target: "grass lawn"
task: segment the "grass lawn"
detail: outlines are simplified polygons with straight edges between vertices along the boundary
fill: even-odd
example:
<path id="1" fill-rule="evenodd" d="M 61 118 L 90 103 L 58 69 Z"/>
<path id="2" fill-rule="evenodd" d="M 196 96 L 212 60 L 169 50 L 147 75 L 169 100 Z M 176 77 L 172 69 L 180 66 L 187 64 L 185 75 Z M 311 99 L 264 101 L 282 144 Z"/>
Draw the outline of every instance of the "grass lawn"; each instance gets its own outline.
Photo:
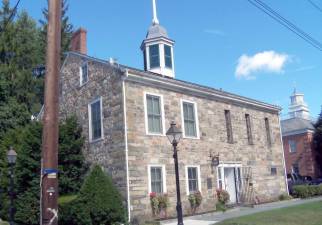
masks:
<path id="1" fill-rule="evenodd" d="M 269 211 L 241 217 L 233 219 L 226 220 L 220 223 L 216 223 L 215 225 L 322 225 L 322 201 L 319 202 L 309 203 L 297 206 L 290 207 L 286 208 L 273 210 Z"/>
<path id="2" fill-rule="evenodd" d="M 0 222 L 0 225 L 9 225 L 9 223 L 5 222 Z"/>

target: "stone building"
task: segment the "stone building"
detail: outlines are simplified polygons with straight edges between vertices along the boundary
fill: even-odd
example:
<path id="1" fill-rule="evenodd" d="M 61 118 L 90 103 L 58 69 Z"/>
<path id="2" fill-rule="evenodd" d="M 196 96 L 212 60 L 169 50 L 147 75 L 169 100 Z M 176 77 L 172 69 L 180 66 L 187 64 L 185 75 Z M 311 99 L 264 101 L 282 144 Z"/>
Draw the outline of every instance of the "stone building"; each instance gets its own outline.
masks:
<path id="1" fill-rule="evenodd" d="M 212 88 L 176 79 L 174 67 L 174 41 L 169 38 L 166 29 L 160 25 L 156 15 L 156 7 L 154 11 L 153 21 L 141 46 L 144 57 L 144 70 L 136 69 L 116 63 L 112 60 L 106 61 L 88 56 L 86 52 L 86 33 L 83 29 L 73 37 L 72 51 L 68 52 L 61 70 L 60 110 L 62 119 L 71 114 L 76 114 L 82 127 L 86 142 L 84 152 L 88 161 L 101 165 L 109 173 L 121 192 L 128 207 L 129 218 L 142 220 L 151 217 L 152 213 L 149 194 L 154 191 L 159 194 L 168 193 L 170 205 L 167 211 L 169 216 L 175 216 L 176 194 L 173 156 L 173 150 L 165 134 L 173 120 L 183 132 L 183 137 L 179 144 L 179 163 L 180 183 L 184 214 L 189 214 L 191 211 L 187 196 L 200 190 L 203 200 L 198 212 L 211 211 L 215 209 L 216 189 L 222 188 L 229 192 L 231 204 L 250 204 L 274 200 L 282 193 L 287 192 L 279 117 L 280 108 L 276 106 Z M 219 164 L 215 163 L 219 158 Z"/>
<path id="2" fill-rule="evenodd" d="M 295 90 L 291 97 L 291 103 L 289 107 L 289 118 L 281 121 L 282 132 L 287 174 L 295 173 L 304 176 L 309 176 L 315 178 L 319 177 L 320 175 L 316 159 L 316 155 L 312 144 L 314 131 L 313 122 L 310 117 L 310 115 L 308 107 L 304 100 L 304 95 L 299 93 Z"/>

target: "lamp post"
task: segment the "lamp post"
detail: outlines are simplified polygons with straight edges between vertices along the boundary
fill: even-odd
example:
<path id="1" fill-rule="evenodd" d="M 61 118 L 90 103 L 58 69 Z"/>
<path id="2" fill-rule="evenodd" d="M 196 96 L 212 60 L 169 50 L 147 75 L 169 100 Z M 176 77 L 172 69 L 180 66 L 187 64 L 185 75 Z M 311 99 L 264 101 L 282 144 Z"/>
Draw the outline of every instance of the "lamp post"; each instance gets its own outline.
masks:
<path id="1" fill-rule="evenodd" d="M 7 157 L 8 163 L 10 167 L 10 174 L 9 172 L 10 178 L 10 189 L 9 193 L 10 197 L 10 201 L 9 218 L 9 223 L 10 225 L 14 225 L 14 207 L 13 203 L 14 199 L 14 166 L 16 162 L 17 154 L 13 148 L 11 146 L 10 149 L 7 153 Z"/>
<path id="2" fill-rule="evenodd" d="M 177 207 L 176 205 L 177 215 L 178 225 L 184 225 L 183 222 L 182 207 L 181 202 L 180 187 L 179 178 L 178 159 L 177 150 L 177 146 L 182 136 L 182 132 L 176 127 L 176 123 L 173 121 L 170 126 L 170 127 L 166 133 L 167 136 L 169 140 L 173 147 L 174 152 L 173 155 L 175 167 L 176 184 L 177 200 Z"/>

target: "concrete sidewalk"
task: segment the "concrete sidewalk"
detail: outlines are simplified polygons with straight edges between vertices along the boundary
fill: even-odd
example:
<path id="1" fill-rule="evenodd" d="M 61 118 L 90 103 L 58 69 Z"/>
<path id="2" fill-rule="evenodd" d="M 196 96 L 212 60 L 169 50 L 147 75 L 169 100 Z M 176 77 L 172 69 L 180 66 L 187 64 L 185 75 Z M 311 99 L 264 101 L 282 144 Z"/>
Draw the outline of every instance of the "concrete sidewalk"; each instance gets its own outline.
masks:
<path id="1" fill-rule="evenodd" d="M 225 213 L 219 212 L 210 213 L 201 215 L 186 217 L 184 219 L 184 225 L 209 225 L 228 219 L 248 215 L 256 213 L 261 212 L 282 208 L 294 206 L 311 202 L 322 201 L 322 197 L 316 197 L 318 198 L 302 199 L 295 199 L 286 201 L 282 201 L 264 204 L 254 206 L 254 208 L 248 207 L 237 207 L 233 209 L 226 211 Z M 160 223 L 163 225 L 177 225 L 176 219 L 173 220 L 163 221 Z"/>

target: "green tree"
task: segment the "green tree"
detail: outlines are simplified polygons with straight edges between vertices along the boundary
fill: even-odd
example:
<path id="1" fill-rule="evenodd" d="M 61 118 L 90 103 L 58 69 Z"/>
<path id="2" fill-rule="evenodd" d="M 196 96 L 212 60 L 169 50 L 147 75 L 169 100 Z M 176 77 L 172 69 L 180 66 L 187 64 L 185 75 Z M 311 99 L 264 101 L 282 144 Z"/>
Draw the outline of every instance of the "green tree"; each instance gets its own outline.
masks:
<path id="1" fill-rule="evenodd" d="M 313 143 L 315 151 L 317 155 L 317 161 L 319 165 L 320 169 L 321 172 L 322 170 L 322 110 L 321 108 L 321 112 L 317 121 L 314 125 L 315 130 L 314 132 Z"/>
<path id="2" fill-rule="evenodd" d="M 123 206 L 121 197 L 117 189 L 113 184 L 111 178 L 102 171 L 101 167 L 96 165 L 92 169 L 90 173 L 86 178 L 82 187 L 80 193 L 76 199 L 68 204 L 64 205 L 62 210 L 63 214 L 60 224 L 77 225 L 108 225 L 126 222 L 126 211 Z"/>
<path id="3" fill-rule="evenodd" d="M 5 157 L 6 152 L 10 145 L 14 147 L 18 154 L 17 163 L 15 167 L 15 190 L 17 194 L 15 202 L 17 211 L 15 216 L 17 224 L 26 225 L 39 224 L 39 195 L 41 150 L 42 132 L 42 125 L 38 122 L 33 122 L 23 127 L 8 131 L 0 144 L 0 168 L 3 172 L 0 184 L 3 190 L 7 190 L 8 185 L 7 172 L 7 163 Z M 60 124 L 59 147 L 59 170 L 60 168 L 59 180 L 63 182 L 58 184 L 62 195 L 76 193 L 78 192 L 83 182 L 87 167 L 84 157 L 81 151 L 85 139 L 81 136 L 81 130 L 77 123 L 75 117 L 71 117 L 64 122 Z M 3 202 L 0 217 L 7 218 L 8 206 L 8 198 L 7 193 L 4 193 L 0 202 Z"/>
<path id="4" fill-rule="evenodd" d="M 9 0 L 2 0 L 2 7 L 0 10 L 0 26 L 4 29 L 0 34 L 0 141 L 7 130 L 29 123 L 32 114 L 40 110 L 41 104 L 40 103 L 41 96 L 34 90 L 38 90 L 37 86 L 37 82 L 32 76 L 32 68 L 39 63 L 41 59 L 39 53 L 39 45 L 36 43 L 39 38 L 40 31 L 37 27 L 36 22 L 25 12 L 20 13 L 15 20 L 9 20 L 12 10 L 10 7 Z"/>
<path id="5" fill-rule="evenodd" d="M 67 13 L 69 6 L 67 0 L 62 0 L 62 5 L 61 22 L 62 20 L 61 27 L 61 58 L 63 61 L 64 57 L 64 53 L 68 51 L 69 51 L 71 38 L 74 31 L 73 26 L 70 22 Z M 43 9 L 43 13 L 44 19 L 40 20 L 39 22 L 41 23 L 42 27 L 41 44 L 43 47 L 43 49 L 46 49 L 47 26 L 48 24 L 48 8 L 44 8 L 46 9 Z M 45 60 L 45 53 L 44 51 L 43 57 Z"/>
<path id="6" fill-rule="evenodd" d="M 85 158 L 82 152 L 82 148 L 84 144 L 84 139 L 82 136 L 82 131 L 80 126 L 78 126 L 76 117 L 74 116 L 66 119 L 64 123 L 60 124 L 59 135 L 59 193 L 63 195 L 68 194 L 76 194 L 80 189 L 83 182 L 85 173 L 88 169 L 88 166 L 85 162 Z"/>

